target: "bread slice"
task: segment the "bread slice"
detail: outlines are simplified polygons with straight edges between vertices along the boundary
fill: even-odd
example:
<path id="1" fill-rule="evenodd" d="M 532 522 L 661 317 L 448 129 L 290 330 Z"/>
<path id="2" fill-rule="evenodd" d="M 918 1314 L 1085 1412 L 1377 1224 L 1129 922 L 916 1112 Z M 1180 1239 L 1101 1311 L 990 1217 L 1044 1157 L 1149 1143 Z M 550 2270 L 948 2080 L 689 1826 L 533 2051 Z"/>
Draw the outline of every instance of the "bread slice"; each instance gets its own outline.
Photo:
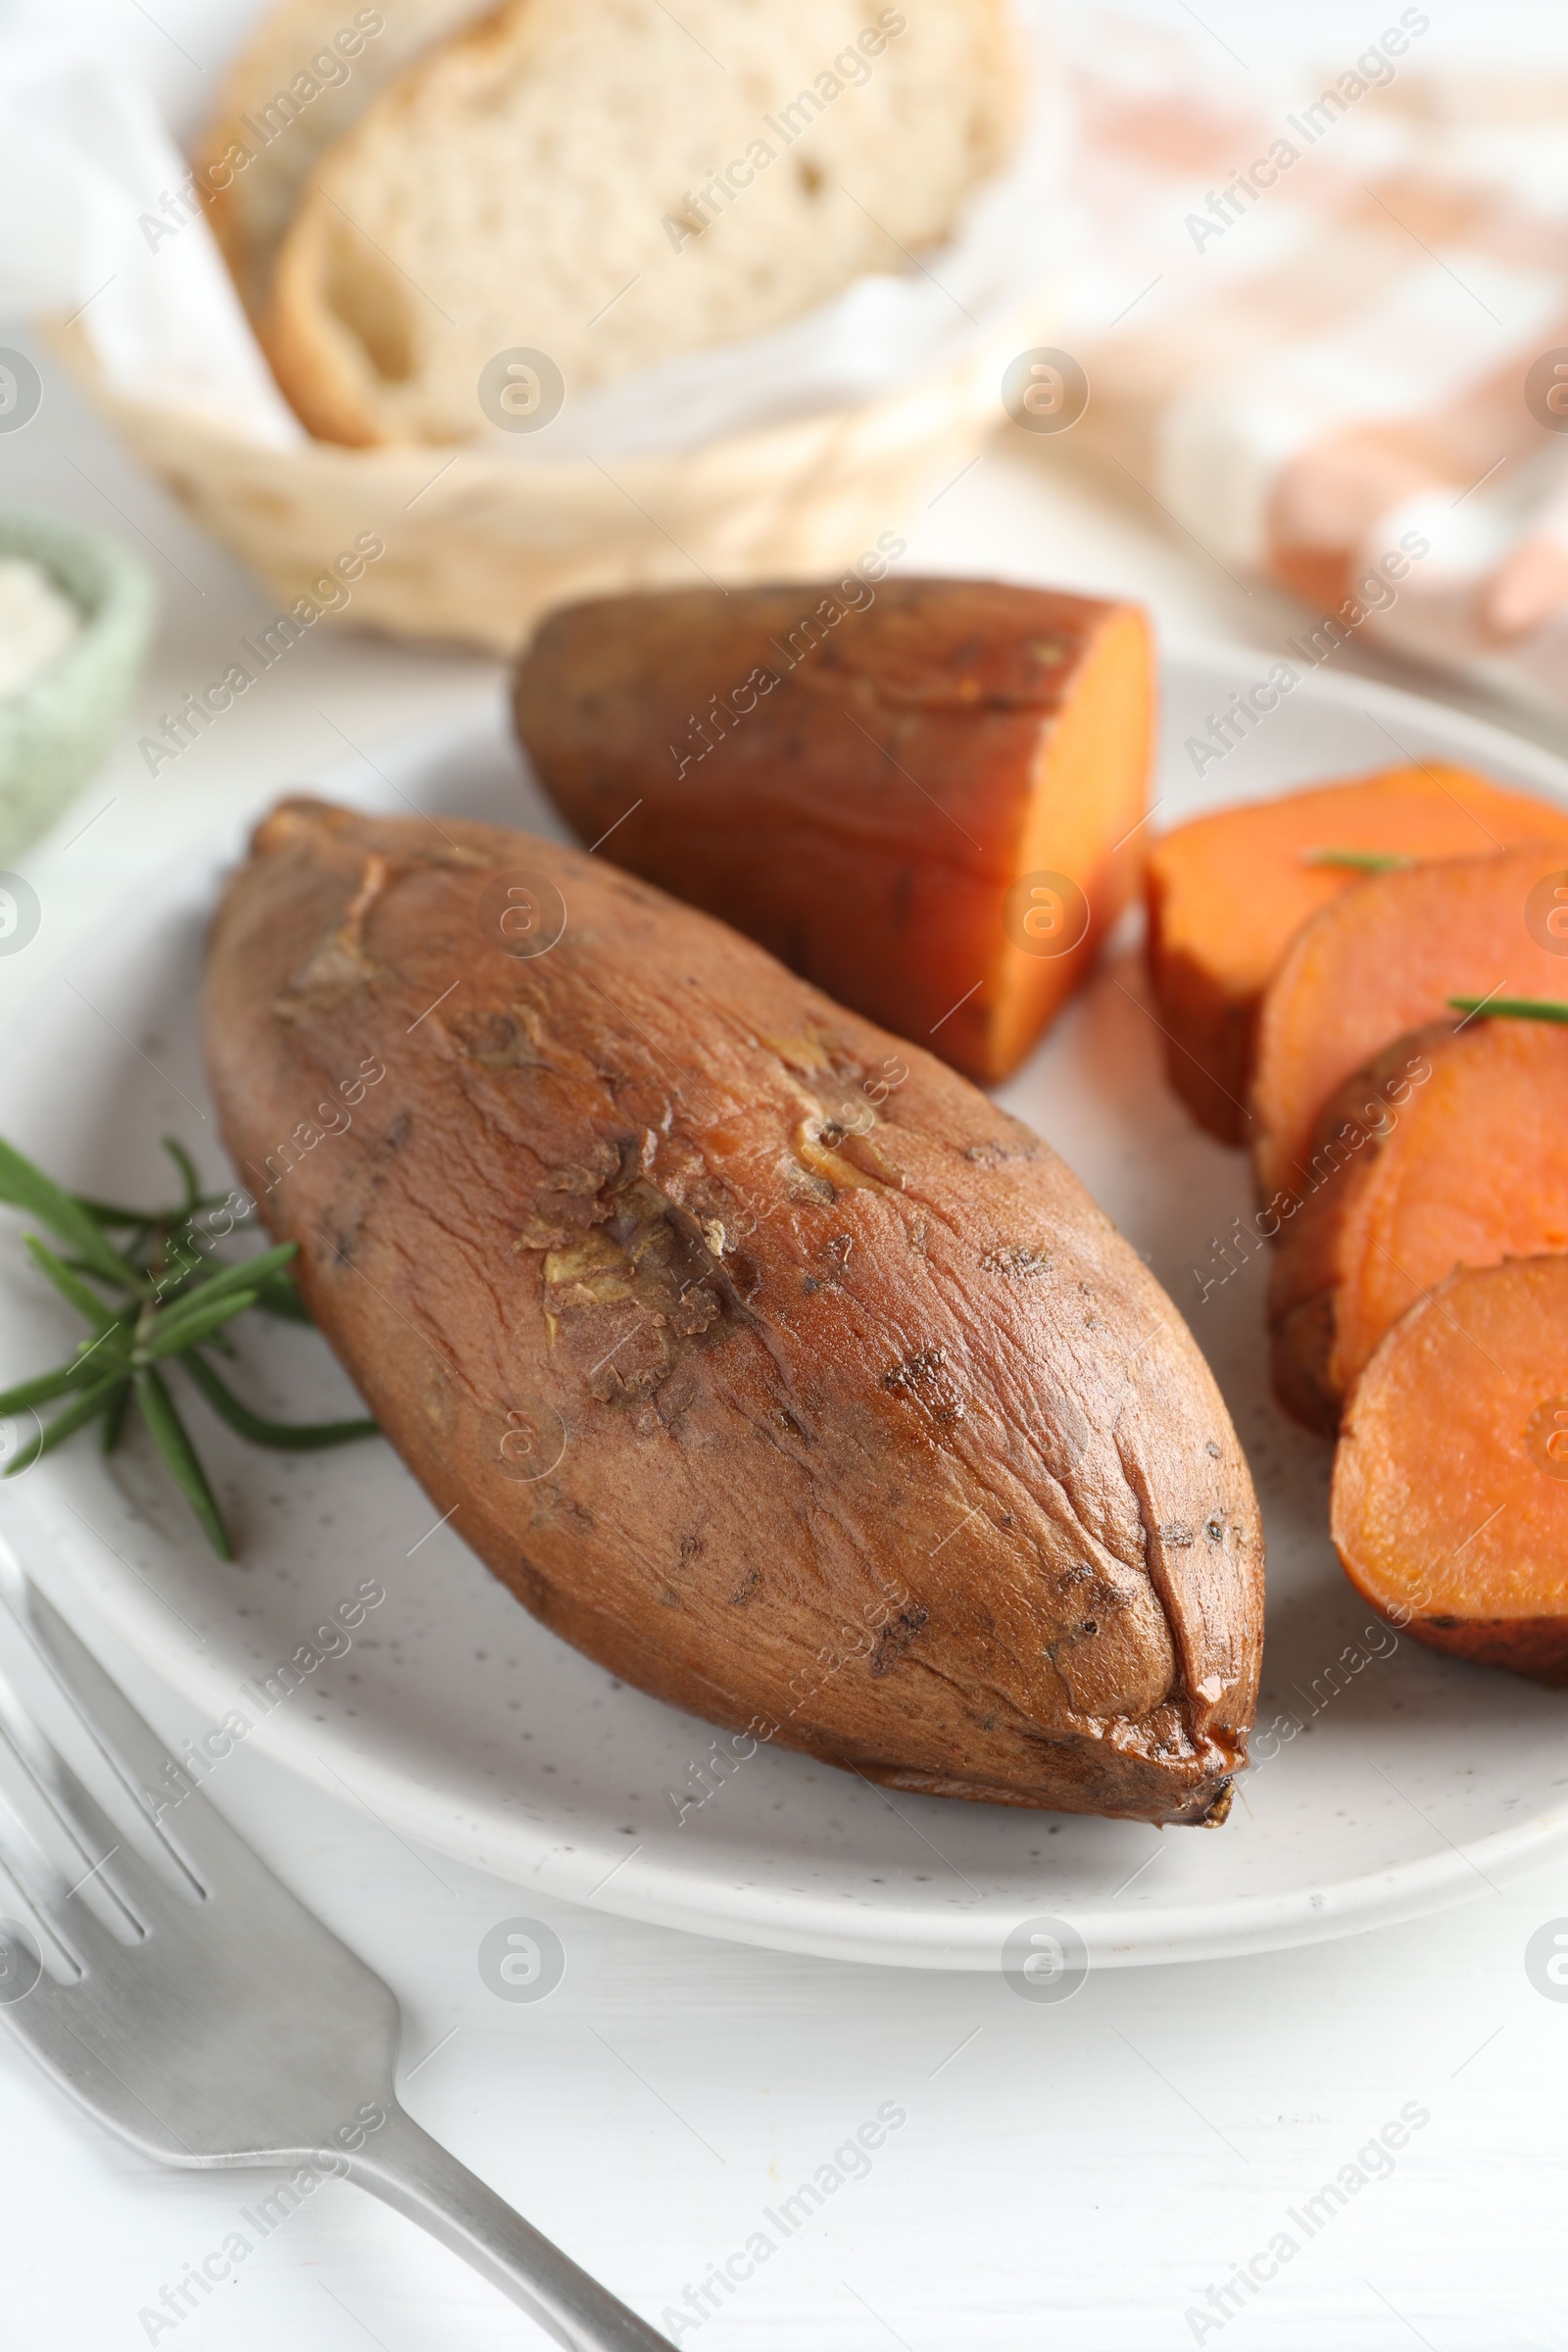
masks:
<path id="1" fill-rule="evenodd" d="M 344 0 L 279 0 L 262 19 L 227 73 L 219 104 L 192 156 L 197 190 L 209 202 L 212 224 L 247 310 L 258 320 L 270 300 L 274 257 L 319 156 L 352 126 L 366 107 L 415 56 L 480 14 L 481 0 L 379 0 L 378 6 L 350 9 Z"/>
<path id="2" fill-rule="evenodd" d="M 766 330 L 802 313 L 869 270 L 897 270 L 951 230 L 960 199 L 1004 158 L 1018 118 L 1022 79 L 1007 0 L 512 0 L 430 52 L 378 96 L 321 163 L 280 250 L 265 339 L 281 386 L 315 434 L 349 443 L 463 442 L 484 429 L 477 379 L 496 355 L 522 347 L 547 353 L 572 394 L 695 350 Z"/>

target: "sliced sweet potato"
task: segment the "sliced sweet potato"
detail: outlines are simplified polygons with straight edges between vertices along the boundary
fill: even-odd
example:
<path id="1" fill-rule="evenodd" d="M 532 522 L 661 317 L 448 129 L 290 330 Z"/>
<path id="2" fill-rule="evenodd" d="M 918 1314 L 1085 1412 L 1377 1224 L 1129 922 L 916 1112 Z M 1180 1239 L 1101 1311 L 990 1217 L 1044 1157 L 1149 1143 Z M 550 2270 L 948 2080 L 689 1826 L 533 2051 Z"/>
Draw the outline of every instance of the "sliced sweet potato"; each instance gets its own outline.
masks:
<path id="1" fill-rule="evenodd" d="M 1319 1121 L 1311 1161 L 1322 1176 L 1282 1229 L 1268 1292 L 1274 1384 L 1282 1404 L 1312 1427 L 1337 1429 L 1344 1400 L 1389 1328 L 1420 1298 L 1456 1268 L 1568 1250 L 1568 1028 L 1542 1020 L 1482 1017 L 1457 1028 L 1454 1014 L 1398 1042 L 1337 1091 Z"/>
<path id="2" fill-rule="evenodd" d="M 1334 1090 L 1393 1041 L 1443 1016 L 1452 998 L 1555 998 L 1568 995 L 1568 858 L 1561 844 L 1480 858 L 1448 860 L 1372 875 L 1342 892 L 1298 932 L 1264 999 L 1258 1024 L 1257 1061 L 1252 1093 L 1254 1162 L 1261 1196 L 1298 1198 L 1312 1183 L 1312 1137 L 1318 1116 Z"/>
<path id="3" fill-rule="evenodd" d="M 1202 1821 L 1222 1810 L 1256 1700 L 1262 1551 L 1251 1483 L 1214 1383 L 1172 1303 L 1057 1157 L 955 1073 L 823 998 L 739 935 L 608 864 L 529 836 L 448 818 L 388 820 L 293 801 L 267 818 L 214 923 L 205 987 L 209 1064 L 228 1146 L 274 1232 L 299 1241 L 298 1279 L 314 1314 L 437 1509 L 545 1623 L 634 1685 L 755 1739 L 774 1739 L 903 1789 L 1164 1821 Z M 314 1117 L 364 1068 L 349 1123 Z"/>
<path id="4" fill-rule="evenodd" d="M 1335 1461 L 1331 1505 L 1333 1539 L 1352 1583 L 1378 1610 L 1425 1643 L 1560 1687 L 1568 1685 L 1568 1256 L 1552 1254 L 1456 1272 L 1391 1329 L 1368 1363 L 1351 1397 Z"/>
<path id="5" fill-rule="evenodd" d="M 1146 871 L 1150 962 L 1161 1008 L 1169 1081 L 1203 1128 L 1228 1144 L 1246 1144 L 1251 1137 L 1249 1103 L 1259 1007 L 1264 991 L 1302 923 L 1382 858 L 1409 860 L 1485 855 L 1495 849 L 1568 838 L 1568 808 L 1500 788 L 1467 769 L 1435 765 L 1401 767 L 1217 811 L 1174 829 L 1152 844 Z"/>
<path id="6" fill-rule="evenodd" d="M 514 700 L 517 729 L 543 786 L 577 832 L 630 868 L 744 930 L 808 979 L 985 1083 L 1007 1076 L 1079 982 L 1136 884 L 1151 756 L 1153 693 L 1149 628 L 1139 609 L 1038 589 L 960 579 L 866 580 L 854 573 L 838 584 L 626 595 L 570 606 L 548 619 L 518 663 Z"/>

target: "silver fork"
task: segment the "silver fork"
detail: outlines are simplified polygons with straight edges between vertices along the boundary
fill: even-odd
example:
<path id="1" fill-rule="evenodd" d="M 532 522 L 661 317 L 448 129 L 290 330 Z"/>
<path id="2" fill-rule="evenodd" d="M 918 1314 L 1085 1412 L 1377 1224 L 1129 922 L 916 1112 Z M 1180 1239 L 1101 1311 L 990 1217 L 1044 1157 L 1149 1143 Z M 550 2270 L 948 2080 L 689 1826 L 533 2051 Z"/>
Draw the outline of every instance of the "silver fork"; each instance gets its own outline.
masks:
<path id="1" fill-rule="evenodd" d="M 172 1834 L 140 1795 L 166 1783 L 166 1747 L 1 1544 L 0 1587 L 28 1679 L 63 1721 L 90 1771 L 105 1765 L 158 1858 L 133 1850 L 8 1675 L 0 1674 L 0 1860 L 34 1923 L 0 1922 L 0 2014 L 55 2081 L 98 2119 L 150 2156 L 178 2167 L 311 2169 L 349 2178 L 432 2233 L 574 2352 L 669 2352 L 669 2342 L 583 2272 L 406 2114 L 392 2088 L 400 2018 L 391 1989 L 287 1890 L 196 1788 L 178 1800 Z"/>

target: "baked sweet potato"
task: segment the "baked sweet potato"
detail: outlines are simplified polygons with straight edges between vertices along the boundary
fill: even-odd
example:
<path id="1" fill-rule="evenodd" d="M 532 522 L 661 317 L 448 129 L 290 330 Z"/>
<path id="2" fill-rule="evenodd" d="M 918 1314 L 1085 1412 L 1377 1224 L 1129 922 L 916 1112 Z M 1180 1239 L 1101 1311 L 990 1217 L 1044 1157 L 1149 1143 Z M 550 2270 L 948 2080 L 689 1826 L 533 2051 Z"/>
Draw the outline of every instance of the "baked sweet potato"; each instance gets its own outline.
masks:
<path id="1" fill-rule="evenodd" d="M 1245 1749 L 1259 1663 L 1262 1550 L 1250 1481 L 1217 1391 L 1175 1308 L 1060 1160 L 936 1060 L 840 1008 L 725 927 L 607 864 L 528 836 L 469 823 L 380 819 L 294 800 L 266 819 L 214 922 L 204 994 L 208 1062 L 228 1147 L 274 1233 L 297 1240 L 305 1298 L 430 1499 L 530 1610 L 619 1676 L 687 1709 L 909 1790 L 1178 1823 L 1216 1817 Z M 315 1143 L 314 1110 L 335 1080 L 372 1060 L 385 1071 L 346 1128 Z"/>
<path id="2" fill-rule="evenodd" d="M 1387 1330 L 1420 1298 L 1461 1264 L 1473 1267 L 1568 1250 L 1568 1028 L 1542 1020 L 1485 1017 L 1458 1026 L 1452 1015 L 1396 1043 L 1336 1092 L 1319 1122 L 1311 1158 L 1320 1179 L 1282 1229 L 1268 1290 L 1274 1387 L 1285 1407 L 1310 1426 L 1335 1430 L 1346 1398 Z"/>
<path id="3" fill-rule="evenodd" d="M 1219 810 L 1173 829 L 1151 845 L 1146 870 L 1149 957 L 1165 1027 L 1168 1080 L 1202 1127 L 1222 1141 L 1238 1146 L 1251 1140 L 1249 1106 L 1258 1014 L 1264 990 L 1302 924 L 1380 858 L 1420 860 L 1485 855 L 1495 849 L 1568 838 L 1568 809 L 1504 789 L 1462 767 L 1408 766 Z"/>
<path id="4" fill-rule="evenodd" d="M 1381 1613 L 1435 1648 L 1507 1668 L 1551 1686 L 1568 1686 L 1568 1255 L 1550 1254 L 1454 1273 L 1389 1331 L 1356 1385 L 1336 1455 L 1332 1494 L 1333 1538 L 1352 1583 Z"/>
<path id="5" fill-rule="evenodd" d="M 1038 589 L 964 579 L 867 580 L 854 573 L 839 584 L 627 595 L 573 605 L 549 617 L 518 662 L 514 696 L 517 731 L 545 789 L 582 839 L 678 896 L 722 916 L 837 999 L 921 1044 L 983 1084 L 1005 1078 L 1082 979 L 1137 882 L 1152 746 L 1153 684 L 1149 628 L 1139 609 Z"/>
<path id="6" fill-rule="evenodd" d="M 1558 843 L 1472 859 L 1455 859 L 1376 874 L 1343 891 L 1298 932 L 1263 1000 L 1252 1095 L 1254 1166 L 1264 1201 L 1281 1192 L 1297 1199 L 1312 1181 L 1311 1140 L 1317 1117 L 1336 1088 L 1393 1041 L 1445 1015 L 1451 998 L 1556 998 L 1568 992 L 1568 852 Z"/>

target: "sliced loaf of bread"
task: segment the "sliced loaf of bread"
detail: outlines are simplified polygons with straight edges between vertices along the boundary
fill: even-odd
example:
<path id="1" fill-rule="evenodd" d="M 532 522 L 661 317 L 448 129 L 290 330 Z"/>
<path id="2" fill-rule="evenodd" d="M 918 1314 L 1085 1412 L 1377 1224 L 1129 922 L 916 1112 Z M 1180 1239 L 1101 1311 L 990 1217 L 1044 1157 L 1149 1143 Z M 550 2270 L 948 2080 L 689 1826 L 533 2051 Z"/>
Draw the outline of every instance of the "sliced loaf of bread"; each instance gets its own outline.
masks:
<path id="1" fill-rule="evenodd" d="M 869 270 L 898 270 L 950 232 L 962 197 L 1004 159 L 1019 116 L 1022 78 L 1008 0 L 511 0 L 425 54 L 376 97 L 321 160 L 282 243 L 263 336 L 282 387 L 315 434 L 350 443 L 462 442 L 485 429 L 478 378 L 498 355 L 523 348 L 548 354 L 571 395 L 691 351 L 763 331 L 807 311 Z"/>
<path id="2" fill-rule="evenodd" d="M 196 184 L 246 308 L 258 320 L 270 299 L 272 262 L 319 157 L 413 58 L 482 12 L 478 0 L 378 0 L 378 6 L 349 8 L 344 0 L 279 0 L 264 16 L 228 70 L 217 108 L 192 156 Z"/>

